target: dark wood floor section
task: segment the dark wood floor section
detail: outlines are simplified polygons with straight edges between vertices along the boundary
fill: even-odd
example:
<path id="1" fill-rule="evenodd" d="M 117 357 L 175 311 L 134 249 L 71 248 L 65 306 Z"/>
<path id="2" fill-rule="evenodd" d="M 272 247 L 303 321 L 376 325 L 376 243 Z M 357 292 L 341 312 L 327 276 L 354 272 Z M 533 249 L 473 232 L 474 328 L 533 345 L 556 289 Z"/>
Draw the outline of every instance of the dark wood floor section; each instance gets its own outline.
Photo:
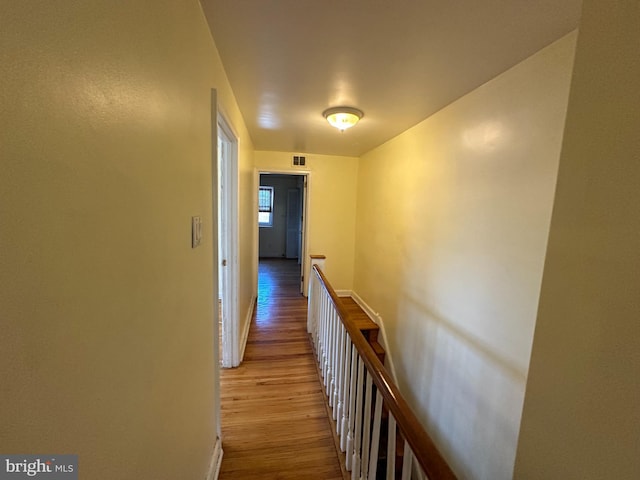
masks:
<path id="1" fill-rule="evenodd" d="M 307 300 L 299 292 L 299 267 L 296 261 L 278 260 L 260 261 L 258 301 L 248 338 L 244 361 L 240 367 L 233 369 L 223 369 L 221 377 L 221 417 L 224 453 L 220 475 L 220 479 L 343 479 L 325 406 L 324 399 L 306 329 Z"/>

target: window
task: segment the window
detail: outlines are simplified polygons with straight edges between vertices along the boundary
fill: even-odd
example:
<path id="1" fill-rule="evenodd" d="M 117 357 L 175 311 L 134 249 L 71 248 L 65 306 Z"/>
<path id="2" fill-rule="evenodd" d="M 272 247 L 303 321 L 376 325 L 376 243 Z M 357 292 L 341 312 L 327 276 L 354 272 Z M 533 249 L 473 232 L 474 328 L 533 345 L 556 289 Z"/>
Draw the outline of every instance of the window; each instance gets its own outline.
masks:
<path id="1" fill-rule="evenodd" d="M 259 186 L 258 205 L 258 218 L 260 227 L 271 227 L 273 224 L 273 187 L 263 186 Z"/>

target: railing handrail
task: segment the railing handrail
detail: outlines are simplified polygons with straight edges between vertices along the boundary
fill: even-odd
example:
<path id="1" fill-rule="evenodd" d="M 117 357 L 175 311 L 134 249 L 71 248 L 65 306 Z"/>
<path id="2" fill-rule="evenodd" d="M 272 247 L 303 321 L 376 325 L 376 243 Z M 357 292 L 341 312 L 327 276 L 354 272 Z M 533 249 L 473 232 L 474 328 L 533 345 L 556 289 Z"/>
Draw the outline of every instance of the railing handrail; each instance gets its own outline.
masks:
<path id="1" fill-rule="evenodd" d="M 352 344 L 356 347 L 373 381 L 395 419 L 405 439 L 409 444 L 416 459 L 430 480 L 449 479 L 457 479 L 449 466 L 440 453 L 430 437 L 422 427 L 418 419 L 394 383 L 392 378 L 367 341 L 351 320 L 348 312 L 320 268 L 314 264 L 313 268 L 322 284 L 328 293 L 342 323 L 350 336 Z"/>

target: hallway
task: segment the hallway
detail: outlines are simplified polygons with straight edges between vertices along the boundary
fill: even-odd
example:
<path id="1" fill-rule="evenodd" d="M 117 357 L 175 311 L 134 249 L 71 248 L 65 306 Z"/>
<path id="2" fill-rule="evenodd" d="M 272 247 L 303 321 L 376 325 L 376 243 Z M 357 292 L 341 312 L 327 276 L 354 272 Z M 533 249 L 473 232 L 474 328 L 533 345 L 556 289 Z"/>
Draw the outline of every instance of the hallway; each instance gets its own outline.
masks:
<path id="1" fill-rule="evenodd" d="M 299 293 L 299 267 L 296 261 L 284 260 L 261 260 L 259 268 L 258 302 L 252 321 L 243 362 L 238 368 L 221 370 L 221 419 L 224 455 L 220 475 L 220 479 L 343 479 L 325 407 L 323 395 L 306 330 L 307 299 Z"/>

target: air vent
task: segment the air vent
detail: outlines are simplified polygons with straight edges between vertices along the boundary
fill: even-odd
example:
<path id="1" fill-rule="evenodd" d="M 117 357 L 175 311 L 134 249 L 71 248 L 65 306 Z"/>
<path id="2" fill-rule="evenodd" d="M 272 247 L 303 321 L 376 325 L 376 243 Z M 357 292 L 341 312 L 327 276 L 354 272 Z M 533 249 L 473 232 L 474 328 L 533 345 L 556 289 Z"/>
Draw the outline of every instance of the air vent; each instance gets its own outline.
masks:
<path id="1" fill-rule="evenodd" d="M 306 164 L 306 157 L 304 156 L 293 156 L 293 160 L 292 162 L 293 166 L 305 166 Z"/>

